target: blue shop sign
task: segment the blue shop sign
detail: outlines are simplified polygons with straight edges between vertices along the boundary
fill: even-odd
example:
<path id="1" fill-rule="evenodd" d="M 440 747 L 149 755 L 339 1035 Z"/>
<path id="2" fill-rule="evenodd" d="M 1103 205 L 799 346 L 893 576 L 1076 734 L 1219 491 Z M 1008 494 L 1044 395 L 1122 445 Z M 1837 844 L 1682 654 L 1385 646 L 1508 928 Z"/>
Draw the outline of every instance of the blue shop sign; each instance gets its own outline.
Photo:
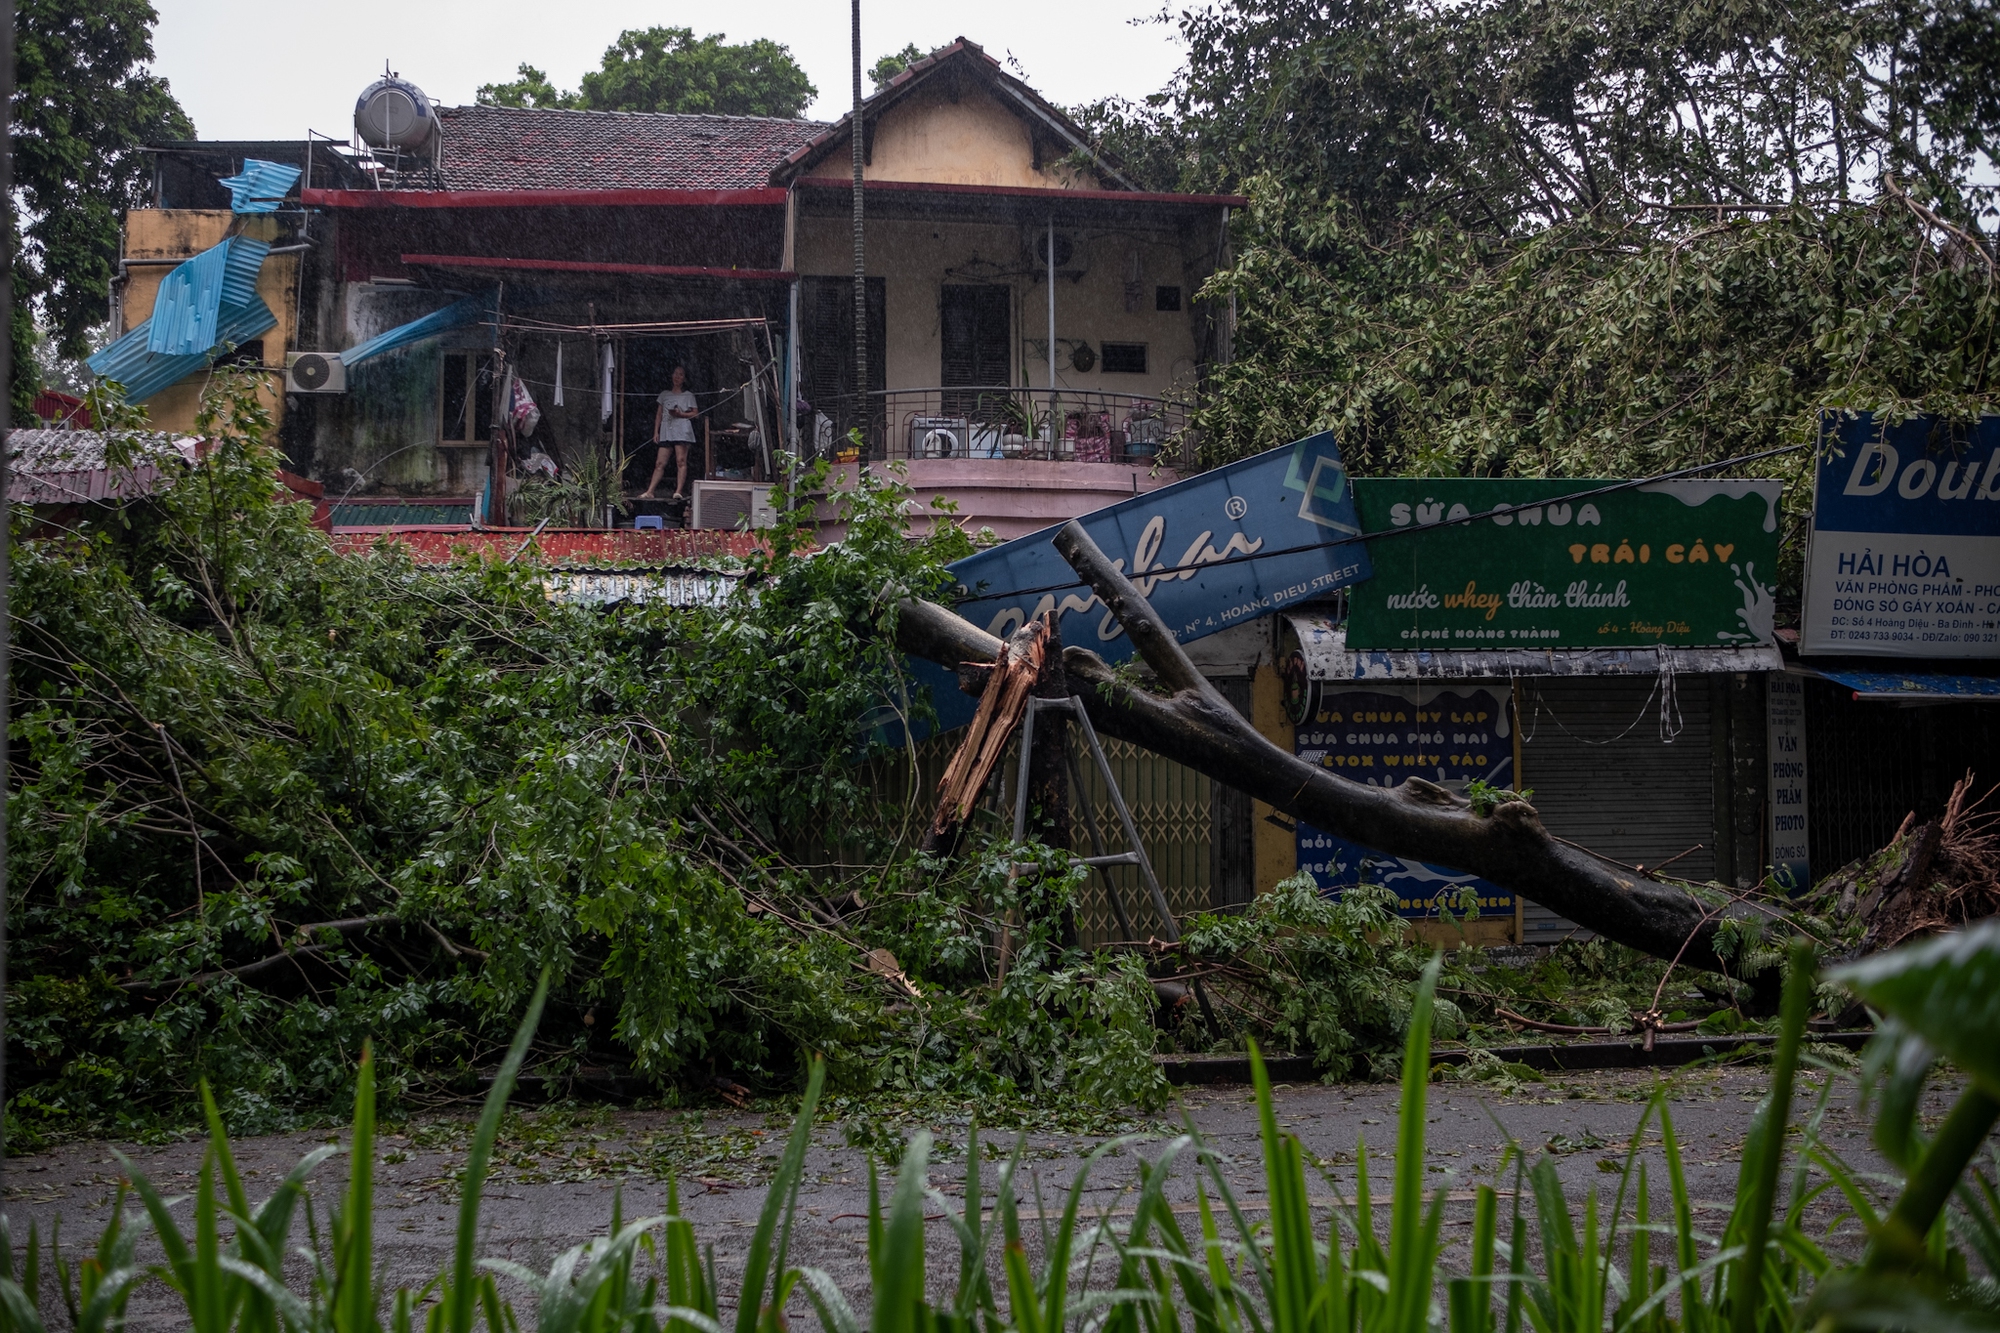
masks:
<path id="1" fill-rule="evenodd" d="M 1130 577 L 1184 644 L 1367 579 L 1372 573 L 1337 438 L 1326 432 L 1083 515 L 1079 521 L 1099 547 Z M 1087 647 L 1114 664 L 1134 654 L 1128 635 L 1054 548 L 1056 525 L 955 562 L 950 568 L 966 591 L 956 608 L 961 616 L 1001 638 L 1046 610 L 1057 612 L 1064 645 Z M 977 704 L 957 691 L 953 674 L 930 663 L 911 661 L 914 684 L 930 686 L 940 731 L 968 723 Z"/>
<path id="2" fill-rule="evenodd" d="M 1508 685 L 1336 690 L 1328 683 L 1319 683 L 1295 732 L 1295 755 L 1348 780 L 1392 788 L 1418 776 L 1459 791 L 1474 778 L 1504 789 L 1514 785 Z M 1296 832 L 1297 864 L 1331 897 L 1360 883 L 1381 885 L 1396 894 L 1395 911 L 1404 917 L 1435 917 L 1444 909 L 1459 913 L 1468 890 L 1483 915 L 1513 912 L 1513 894 L 1478 876 L 1418 860 L 1392 856 L 1301 822 Z"/>

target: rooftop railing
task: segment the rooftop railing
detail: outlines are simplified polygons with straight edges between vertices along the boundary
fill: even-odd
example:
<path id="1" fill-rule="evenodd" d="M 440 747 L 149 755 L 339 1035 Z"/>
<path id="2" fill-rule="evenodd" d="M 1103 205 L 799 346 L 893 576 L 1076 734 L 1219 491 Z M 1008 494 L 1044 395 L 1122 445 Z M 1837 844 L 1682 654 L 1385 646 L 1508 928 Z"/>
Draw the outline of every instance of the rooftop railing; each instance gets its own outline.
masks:
<path id="1" fill-rule="evenodd" d="M 847 431 L 859 425 L 869 460 L 952 459 L 972 461 L 1051 461 L 1183 467 L 1194 455 L 1189 404 L 1171 399 L 1113 392 L 992 386 L 897 389 L 867 394 L 864 413 L 852 398 L 816 412 L 801 424 L 804 447 L 815 456 L 838 458 L 859 455 Z"/>

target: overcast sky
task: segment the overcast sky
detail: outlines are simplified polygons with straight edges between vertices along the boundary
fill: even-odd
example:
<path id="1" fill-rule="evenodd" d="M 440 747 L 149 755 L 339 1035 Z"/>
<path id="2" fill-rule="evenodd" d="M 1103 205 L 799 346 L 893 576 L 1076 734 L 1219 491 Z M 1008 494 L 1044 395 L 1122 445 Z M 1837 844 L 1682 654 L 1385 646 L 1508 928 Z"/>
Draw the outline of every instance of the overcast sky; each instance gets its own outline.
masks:
<path id="1" fill-rule="evenodd" d="M 850 98 L 850 7 L 835 0 L 732 0 L 728 4 L 644 3 L 639 0 L 339 0 L 324 4 L 273 5 L 266 0 L 157 0 L 156 71 L 165 76 L 203 138 L 300 138 L 307 129 L 347 138 L 354 99 L 388 62 L 441 104 L 471 103 L 478 85 L 510 79 L 523 60 L 544 69 L 558 86 L 572 90 L 623 28 L 689 26 L 699 34 L 720 30 L 733 42 L 764 36 L 788 45 L 820 93 L 806 115 L 828 120 L 845 109 Z M 1115 93 L 1136 99 L 1162 87 L 1179 63 L 1180 48 L 1170 26 L 1129 22 L 1159 12 L 1161 0 L 1013 0 L 989 6 L 954 6 L 905 0 L 863 0 L 864 63 L 914 42 L 926 50 L 964 35 L 1004 62 L 1011 53 L 1029 83 L 1057 103 L 1072 104 Z"/>

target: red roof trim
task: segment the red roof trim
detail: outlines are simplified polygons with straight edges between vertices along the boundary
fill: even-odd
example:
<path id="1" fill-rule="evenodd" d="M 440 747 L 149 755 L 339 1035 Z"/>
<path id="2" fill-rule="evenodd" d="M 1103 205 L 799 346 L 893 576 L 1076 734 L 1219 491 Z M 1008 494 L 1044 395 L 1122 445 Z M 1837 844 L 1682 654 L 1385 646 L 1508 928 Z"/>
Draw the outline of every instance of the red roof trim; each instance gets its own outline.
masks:
<path id="1" fill-rule="evenodd" d="M 419 254 L 402 254 L 399 259 L 403 265 L 592 273 L 673 277 L 702 277 L 757 281 L 791 281 L 798 275 L 794 271 L 747 269 L 706 266 L 670 266 L 606 262 Z"/>
<path id="2" fill-rule="evenodd" d="M 574 206 L 599 207 L 641 206 L 662 207 L 783 206 L 789 192 L 777 186 L 740 189 L 681 190 L 672 189 L 397 191 L 312 189 L 301 191 L 303 205 L 336 208 L 432 208 L 543 207 Z"/>
<path id="3" fill-rule="evenodd" d="M 1245 196 L 1142 192 L 1138 191 L 1065 189 L 894 181 L 865 181 L 864 192 L 961 194 L 1033 198 L 1052 202 L 1075 201 L 1143 203 L 1247 207 L 1251 201 Z M 851 181 L 840 179 L 801 177 L 797 184 L 823 189 L 851 191 Z"/>

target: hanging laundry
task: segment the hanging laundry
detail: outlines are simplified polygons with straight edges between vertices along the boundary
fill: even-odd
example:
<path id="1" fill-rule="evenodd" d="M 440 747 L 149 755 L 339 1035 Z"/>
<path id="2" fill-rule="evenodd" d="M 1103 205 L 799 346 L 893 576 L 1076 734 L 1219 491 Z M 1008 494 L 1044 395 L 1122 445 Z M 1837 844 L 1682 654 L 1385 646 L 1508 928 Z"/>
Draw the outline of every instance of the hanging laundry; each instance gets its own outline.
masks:
<path id="1" fill-rule="evenodd" d="M 607 340 L 602 347 L 601 393 L 600 413 L 602 422 L 608 424 L 612 419 L 614 412 L 614 394 L 613 390 L 614 356 L 612 344 Z"/>
<path id="2" fill-rule="evenodd" d="M 563 375 L 563 343 L 559 340 L 558 345 L 555 370 L 555 381 L 552 402 L 554 407 L 565 407 Z"/>
<path id="3" fill-rule="evenodd" d="M 519 434 L 525 438 L 532 435 L 541 418 L 540 410 L 523 381 L 516 377 L 510 383 L 508 410 Z"/>

